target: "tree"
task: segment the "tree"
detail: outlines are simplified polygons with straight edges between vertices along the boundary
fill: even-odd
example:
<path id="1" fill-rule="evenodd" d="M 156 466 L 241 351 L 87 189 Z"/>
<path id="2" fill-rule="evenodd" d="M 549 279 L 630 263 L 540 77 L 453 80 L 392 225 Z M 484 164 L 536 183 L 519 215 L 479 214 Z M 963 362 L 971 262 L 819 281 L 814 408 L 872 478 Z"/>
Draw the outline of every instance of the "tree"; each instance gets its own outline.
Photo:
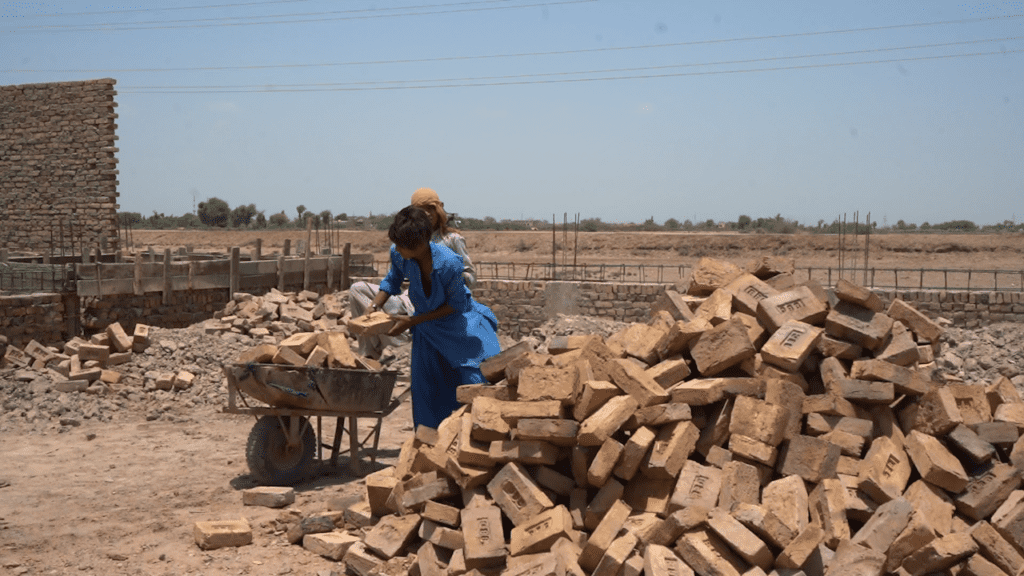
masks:
<path id="1" fill-rule="evenodd" d="M 674 218 L 669 218 L 664 222 L 664 227 L 669 230 L 678 230 L 681 226 L 679 221 Z"/>
<path id="2" fill-rule="evenodd" d="M 746 215 L 740 215 L 737 221 L 737 228 L 741 230 L 747 229 L 751 226 L 752 220 L 750 216 Z"/>
<path id="3" fill-rule="evenodd" d="M 255 228 L 267 228 L 267 219 L 263 211 L 258 211 L 255 217 Z"/>
<path id="4" fill-rule="evenodd" d="M 306 207 L 301 204 L 296 207 L 298 217 L 301 221 L 303 215 L 306 211 Z"/>
<path id="5" fill-rule="evenodd" d="M 211 197 L 207 201 L 198 203 L 198 215 L 202 223 L 208 226 L 227 227 L 231 211 L 227 202 L 215 197 Z"/>
<path id="6" fill-rule="evenodd" d="M 246 205 L 240 205 L 231 212 L 231 216 L 232 226 L 237 228 L 246 227 L 251 223 L 257 212 L 255 204 L 250 204 Z"/>
<path id="7" fill-rule="evenodd" d="M 323 210 L 319 215 L 319 220 L 321 225 L 326 226 L 331 222 L 332 214 L 330 210 Z"/>
<path id="8" fill-rule="evenodd" d="M 290 220 L 283 210 L 281 212 L 274 214 L 269 217 L 269 222 L 271 226 L 277 227 L 281 227 L 285 226 L 289 224 Z"/>
<path id="9" fill-rule="evenodd" d="M 139 212 L 121 212 L 117 214 L 119 225 L 123 228 L 135 226 L 142 222 L 143 218 Z"/>

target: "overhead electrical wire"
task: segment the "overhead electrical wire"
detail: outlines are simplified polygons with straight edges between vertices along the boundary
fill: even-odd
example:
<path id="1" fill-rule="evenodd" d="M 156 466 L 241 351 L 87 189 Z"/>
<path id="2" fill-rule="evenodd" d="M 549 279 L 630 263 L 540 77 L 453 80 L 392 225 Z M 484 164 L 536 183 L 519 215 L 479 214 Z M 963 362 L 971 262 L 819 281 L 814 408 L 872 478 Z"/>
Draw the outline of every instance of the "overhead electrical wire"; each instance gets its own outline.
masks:
<path id="1" fill-rule="evenodd" d="M 152 30 L 190 28 L 204 28 L 277 24 L 318 23 L 337 21 L 370 19 L 489 11 L 588 3 L 596 2 L 598 0 L 563 0 L 501 6 L 490 6 L 436 10 L 430 10 L 435 7 L 464 6 L 474 4 L 490 4 L 512 0 L 478 0 L 469 2 L 411 7 L 368 9 L 256 16 L 235 16 L 203 19 L 150 21 L 123 23 L 44 25 L 21 26 L 3 32 L 60 32 Z M 391 14 L 378 14 L 326 17 L 270 21 L 226 22 L 226 20 L 281 18 L 289 18 L 305 16 L 326 16 L 332 14 L 345 14 L 376 11 L 416 10 L 420 11 Z"/>
<path id="2" fill-rule="evenodd" d="M 305 2 L 309 2 L 312 0 L 265 0 L 265 1 L 228 4 L 222 4 L 191 6 L 173 7 L 157 7 L 113 10 L 100 11 L 38 14 L 19 15 L 17 18 L 48 18 L 74 16 L 83 16 L 147 12 L 193 10 L 221 8 L 231 8 Z"/>
<path id="3" fill-rule="evenodd" d="M 1023 18 L 1024 13 L 1004 16 L 868 27 L 794 33 L 773 35 L 741 37 L 629 46 L 591 48 L 555 51 L 483 55 L 454 56 L 410 59 L 379 60 L 305 64 L 299 63 L 259 65 L 145 68 L 66 69 L 7 69 L 2 72 L 91 73 L 208 71 L 303 68 L 382 65 L 511 58 L 548 56 L 651 49 L 784 39 L 789 38 L 877 31 L 895 29 L 981 22 L 999 19 L 1010 19 Z"/>
<path id="4" fill-rule="evenodd" d="M 294 84 L 208 85 L 173 86 L 121 86 L 118 91 L 177 89 L 190 89 L 199 90 L 265 88 L 272 86 L 279 88 L 374 85 L 480 81 L 487 80 L 499 80 L 592 74 L 601 74 L 682 68 L 720 66 L 803 59 L 848 56 L 862 54 L 959 46 L 984 43 L 1013 41 L 1024 39 L 1024 36 L 1007 37 L 905 46 L 877 48 L 849 51 L 724 61 L 700 63 L 674 64 L 626 68 L 619 68 L 510 75 L 454 78 L 443 78 L 408 80 L 391 80 L 326 83 Z"/>
<path id="5" fill-rule="evenodd" d="M 275 88 L 232 90 L 161 90 L 119 89 L 118 93 L 145 94 L 260 93 L 373 91 L 417 89 L 454 88 L 496 86 L 592 82 L 696 76 L 702 76 L 780 71 L 893 63 L 1014 54 L 1024 52 L 1024 49 L 1007 50 L 900 58 L 866 61 L 797 65 L 781 67 L 670 73 L 627 76 L 612 76 L 589 78 L 573 78 L 534 80 L 522 80 L 503 82 L 482 82 L 451 84 L 435 84 L 415 86 L 330 87 L 298 88 Z"/>

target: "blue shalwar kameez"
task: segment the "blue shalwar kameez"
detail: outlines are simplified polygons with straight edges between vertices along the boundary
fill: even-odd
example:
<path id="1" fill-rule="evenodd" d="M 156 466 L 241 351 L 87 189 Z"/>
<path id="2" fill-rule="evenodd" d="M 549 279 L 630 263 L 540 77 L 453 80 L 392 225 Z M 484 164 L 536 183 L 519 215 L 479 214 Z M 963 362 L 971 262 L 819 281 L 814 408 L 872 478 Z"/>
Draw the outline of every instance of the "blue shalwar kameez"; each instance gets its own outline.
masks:
<path id="1" fill-rule="evenodd" d="M 435 428 L 459 406 L 456 397 L 456 387 L 462 384 L 487 383 L 479 367 L 482 361 L 501 352 L 496 333 L 497 319 L 489 308 L 474 300 L 463 278 L 463 261 L 458 254 L 441 244 L 430 243 L 433 266 L 431 274 L 431 293 L 427 296 L 422 282 L 419 265 L 413 260 L 403 258 L 393 245 L 390 252 L 391 264 L 389 272 L 380 285 L 381 290 L 391 295 L 400 294 L 403 280 L 409 279 L 409 297 L 415 309 L 415 316 L 433 311 L 446 303 L 454 309 L 454 313 L 412 326 L 411 377 L 411 393 L 414 425 Z"/>

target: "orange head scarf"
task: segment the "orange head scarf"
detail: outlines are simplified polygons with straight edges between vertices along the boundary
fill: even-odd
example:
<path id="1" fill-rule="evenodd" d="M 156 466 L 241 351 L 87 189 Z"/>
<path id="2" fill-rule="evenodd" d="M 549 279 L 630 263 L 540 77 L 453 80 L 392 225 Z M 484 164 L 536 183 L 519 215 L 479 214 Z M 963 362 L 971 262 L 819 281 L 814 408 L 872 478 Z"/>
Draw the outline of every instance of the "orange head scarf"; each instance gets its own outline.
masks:
<path id="1" fill-rule="evenodd" d="M 411 198 L 411 204 L 422 208 L 428 206 L 434 209 L 438 217 L 438 230 L 442 236 L 448 233 L 451 228 L 447 225 L 448 217 L 444 209 L 444 205 L 434 190 L 429 188 L 419 188 L 413 194 Z"/>

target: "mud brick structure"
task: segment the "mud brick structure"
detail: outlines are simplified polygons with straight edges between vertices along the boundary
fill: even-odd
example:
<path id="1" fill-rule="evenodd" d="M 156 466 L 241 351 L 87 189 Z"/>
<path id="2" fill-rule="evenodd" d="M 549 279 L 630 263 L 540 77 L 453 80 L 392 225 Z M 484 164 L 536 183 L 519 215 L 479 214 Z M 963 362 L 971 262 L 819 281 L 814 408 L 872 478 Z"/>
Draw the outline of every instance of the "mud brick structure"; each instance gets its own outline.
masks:
<path id="1" fill-rule="evenodd" d="M 53 241 L 59 251 L 60 233 L 59 226 L 63 223 L 66 249 L 71 247 L 71 225 L 77 242 L 79 238 L 89 247 L 105 244 L 112 248 L 117 246 L 117 191 L 116 124 L 114 78 L 84 81 L 0 86 L 0 211 L 6 220 L 0 231 L 0 247 L 15 252 L 40 252 Z"/>

